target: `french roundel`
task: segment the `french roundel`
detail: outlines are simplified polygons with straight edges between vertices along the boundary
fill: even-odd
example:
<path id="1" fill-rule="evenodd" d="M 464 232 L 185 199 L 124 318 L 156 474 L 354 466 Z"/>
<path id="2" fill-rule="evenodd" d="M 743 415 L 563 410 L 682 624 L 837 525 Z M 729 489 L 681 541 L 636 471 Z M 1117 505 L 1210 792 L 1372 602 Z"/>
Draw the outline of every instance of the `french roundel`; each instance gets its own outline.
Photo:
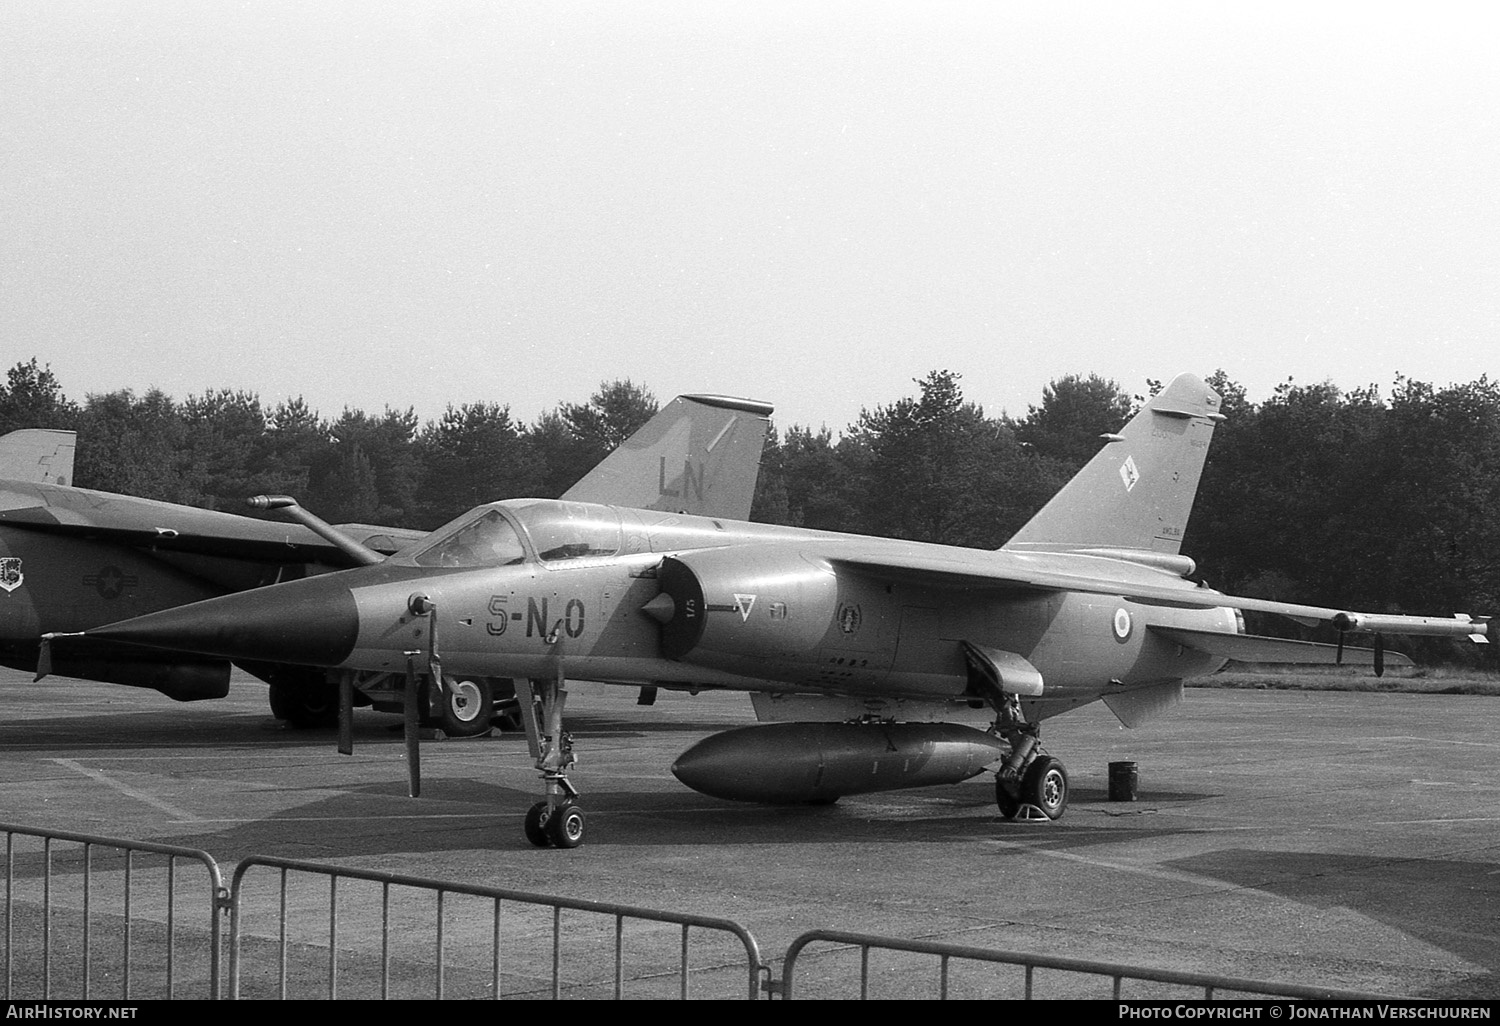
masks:
<path id="1" fill-rule="evenodd" d="M 1117 640 L 1121 642 L 1128 640 L 1131 635 L 1133 626 L 1130 614 L 1125 608 L 1121 607 L 1116 610 L 1113 617 L 1113 631 Z"/>

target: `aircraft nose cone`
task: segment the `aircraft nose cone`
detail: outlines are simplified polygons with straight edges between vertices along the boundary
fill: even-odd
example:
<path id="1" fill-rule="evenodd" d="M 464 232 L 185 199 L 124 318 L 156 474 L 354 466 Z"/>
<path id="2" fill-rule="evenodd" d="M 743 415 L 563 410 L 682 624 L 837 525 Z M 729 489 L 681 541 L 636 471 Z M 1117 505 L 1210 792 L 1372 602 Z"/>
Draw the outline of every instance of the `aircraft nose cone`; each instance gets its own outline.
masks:
<path id="1" fill-rule="evenodd" d="M 212 655 L 233 659 L 259 660 L 319 666 L 337 666 L 350 656 L 358 633 L 358 612 L 352 592 L 337 575 L 326 575 L 233 594 L 169 609 L 86 631 L 87 636 L 132 644 Z"/>

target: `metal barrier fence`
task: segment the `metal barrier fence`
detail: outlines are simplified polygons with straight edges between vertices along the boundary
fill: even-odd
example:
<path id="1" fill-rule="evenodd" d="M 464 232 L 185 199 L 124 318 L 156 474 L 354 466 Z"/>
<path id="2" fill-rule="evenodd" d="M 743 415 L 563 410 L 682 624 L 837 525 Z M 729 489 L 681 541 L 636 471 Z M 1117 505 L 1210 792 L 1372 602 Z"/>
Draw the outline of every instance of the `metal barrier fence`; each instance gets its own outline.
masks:
<path id="1" fill-rule="evenodd" d="M 1315 999 L 1392 1000 L 1390 996 L 828 930 L 805 932 L 787 949 L 781 980 L 774 980 L 750 931 L 731 920 L 259 856 L 239 863 L 228 891 L 216 861 L 196 849 L 0 824 L 5 837 L 3 1000 L 220 998 L 224 950 L 221 917 L 229 913 L 229 997 L 436 997 L 792 997 L 799 964 L 810 944 L 835 945 L 816 960 L 831 987 L 847 986 L 849 955 L 858 952 L 858 998 L 871 997 L 871 952 L 907 960 L 881 966 L 892 997 L 1063 997 L 1160 998 L 1161 993 L 1125 993 L 1124 981 L 1190 989 L 1206 999 L 1231 995 Z M 206 888 L 179 888 L 179 862 L 195 863 L 206 873 Z M 912 959 L 936 960 L 936 993 L 915 993 L 924 979 Z M 1081 979 L 1110 979 L 1111 994 L 1096 993 Z M 955 979 L 954 964 L 986 972 Z M 996 964 L 1020 968 L 1020 975 L 989 972 Z"/>
<path id="2" fill-rule="evenodd" d="M 1159 970 L 1105 962 L 1002 951 L 937 942 L 895 939 L 833 930 L 815 930 L 800 935 L 788 949 L 778 990 L 784 999 L 793 999 L 796 964 L 804 948 L 815 943 L 837 944 L 845 951 L 858 950 L 860 962 L 858 997 L 862 1000 L 870 998 L 870 954 L 875 950 L 935 957 L 937 961 L 937 998 L 947 1000 L 951 995 L 953 960 L 1015 966 L 1023 970 L 1021 981 L 988 979 L 974 985 L 977 991 L 956 996 L 1024 998 L 1029 1001 L 1040 996 L 1104 998 L 1106 994 L 1081 992 L 1038 994 L 1036 971 L 1043 970 L 1086 977 L 1104 977 L 1112 980 L 1111 1000 L 1160 997 L 1156 994 L 1124 994 L 1123 983 L 1128 980 L 1166 985 L 1197 991 L 1205 1001 L 1231 993 L 1237 998 L 1253 996 L 1305 999 L 1392 1000 L 1390 996 L 1179 971 Z M 897 975 L 903 988 L 910 989 L 916 981 L 910 967 L 902 965 Z M 898 997 L 930 996 L 901 993 Z"/>
<path id="3" fill-rule="evenodd" d="M 221 913 L 227 895 L 218 866 L 207 853 L 189 848 L 0 824 L 5 835 L 4 932 L 4 999 L 17 999 L 19 990 L 46 999 L 84 998 L 154 999 L 182 997 L 217 998 L 220 992 Z M 179 863 L 195 864 L 207 875 L 202 887 L 183 894 L 178 886 Z"/>
<path id="4" fill-rule="evenodd" d="M 695 997 L 693 983 L 722 985 L 731 976 L 741 979 L 731 990 L 755 1000 L 769 971 L 750 932 L 730 920 L 478 886 L 436 882 L 416 877 L 254 856 L 236 868 L 231 894 L 230 997 L 246 996 L 248 964 L 258 951 L 274 956 L 275 968 L 248 981 L 281 997 L 341 997 L 341 982 L 353 977 L 363 996 L 502 997 L 625 996 L 628 976 L 633 997 L 667 997 L 673 979 L 677 998 Z M 690 965 L 690 930 L 727 936 L 728 951 L 699 937 L 691 949 L 700 960 Z M 250 873 L 258 868 L 275 871 L 271 892 L 251 890 Z M 641 970 L 627 973 L 627 936 Z M 274 899 L 271 915 L 254 914 L 267 897 Z M 375 951 L 378 943 L 377 963 L 357 951 Z M 676 958 L 676 970 L 659 969 Z M 327 888 L 309 885 L 320 877 Z"/>

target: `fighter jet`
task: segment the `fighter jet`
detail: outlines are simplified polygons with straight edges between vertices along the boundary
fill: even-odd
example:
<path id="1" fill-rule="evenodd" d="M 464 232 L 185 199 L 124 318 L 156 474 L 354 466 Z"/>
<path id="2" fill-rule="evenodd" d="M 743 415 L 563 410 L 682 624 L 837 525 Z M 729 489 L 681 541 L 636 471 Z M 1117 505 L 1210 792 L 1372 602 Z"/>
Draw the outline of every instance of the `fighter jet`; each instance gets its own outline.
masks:
<path id="1" fill-rule="evenodd" d="M 362 525 L 329 526 L 285 496 L 259 496 L 250 503 L 300 521 L 288 524 L 71 487 L 74 433 L 28 429 L 0 437 L 0 661 L 13 668 L 157 689 L 180 702 L 223 697 L 229 691 L 230 659 L 176 648 L 154 650 L 75 635 L 89 627 L 218 596 L 379 562 L 426 532 Z M 674 400 L 565 494 L 570 498 L 748 517 L 769 406 L 691 395 Z M 322 670 L 267 652 L 233 661 L 269 683 L 273 713 L 299 726 L 331 723 L 338 708 L 338 689 Z M 493 700 L 505 700 L 510 681 L 485 675 L 448 676 L 433 698 L 432 711 L 441 730 L 458 735 L 488 731 Z M 387 673 L 370 671 L 357 678 L 361 702 L 400 710 L 403 687 Z M 37 638 L 42 633 L 74 636 L 43 649 Z"/>
<path id="2" fill-rule="evenodd" d="M 345 524 L 342 548 L 306 528 L 140 498 L 72 487 L 75 434 L 70 431 L 27 429 L 0 438 L 0 664 L 29 671 L 38 669 L 38 631 L 75 630 L 247 588 L 375 562 L 424 532 Z M 67 676 L 155 689 L 180 702 L 218 698 L 228 693 L 230 663 L 181 651 L 151 651 L 101 642 L 59 648 L 49 669 Z M 286 719 L 312 714 L 314 706 L 309 690 L 289 682 L 306 676 L 306 668 L 271 663 L 254 665 L 258 674 L 271 680 L 272 706 Z"/>
<path id="3" fill-rule="evenodd" d="M 1085 703 L 1104 701 L 1127 726 L 1142 723 L 1180 699 L 1183 680 L 1212 673 L 1228 660 L 1383 664 L 1399 658 L 1383 649 L 1387 633 L 1485 637 L 1488 624 L 1468 617 L 1391 616 L 1231 596 L 1190 581 L 1197 567 L 1179 549 L 1219 410 L 1220 397 L 1198 378 L 1183 374 L 1161 391 L 1002 549 L 983 551 L 574 501 L 512 500 L 481 506 L 382 563 L 190 605 L 87 632 L 95 638 L 238 659 L 271 658 L 347 671 L 459 672 L 516 678 L 527 735 L 546 793 L 524 817 L 524 834 L 536 846 L 575 847 L 584 839 L 584 815 L 568 773 L 576 758 L 563 716 L 570 678 L 649 688 L 726 688 L 750 692 L 762 724 L 710 736 L 677 759 L 673 771 L 688 786 L 724 798 L 763 802 L 828 802 L 855 793 L 960 781 L 994 768 L 997 805 L 1003 816 L 1060 817 L 1069 801 L 1067 769 L 1041 745 L 1041 722 Z M 1339 645 L 1316 645 L 1245 634 L 1245 609 L 1336 626 Z M 1345 648 L 1349 632 L 1374 634 L 1374 648 Z M 977 707 L 993 719 L 987 730 L 963 725 Z"/>

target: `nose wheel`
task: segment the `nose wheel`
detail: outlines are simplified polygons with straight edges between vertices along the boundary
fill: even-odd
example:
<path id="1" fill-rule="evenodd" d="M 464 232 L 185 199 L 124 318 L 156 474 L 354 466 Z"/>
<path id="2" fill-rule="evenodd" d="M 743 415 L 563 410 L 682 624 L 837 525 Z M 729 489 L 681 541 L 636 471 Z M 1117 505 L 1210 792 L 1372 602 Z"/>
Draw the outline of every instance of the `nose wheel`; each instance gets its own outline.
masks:
<path id="1" fill-rule="evenodd" d="M 524 826 L 525 837 L 536 847 L 576 848 L 583 843 L 585 818 L 581 808 L 571 802 L 564 802 L 555 809 L 544 800 L 532 806 L 525 817 Z"/>

